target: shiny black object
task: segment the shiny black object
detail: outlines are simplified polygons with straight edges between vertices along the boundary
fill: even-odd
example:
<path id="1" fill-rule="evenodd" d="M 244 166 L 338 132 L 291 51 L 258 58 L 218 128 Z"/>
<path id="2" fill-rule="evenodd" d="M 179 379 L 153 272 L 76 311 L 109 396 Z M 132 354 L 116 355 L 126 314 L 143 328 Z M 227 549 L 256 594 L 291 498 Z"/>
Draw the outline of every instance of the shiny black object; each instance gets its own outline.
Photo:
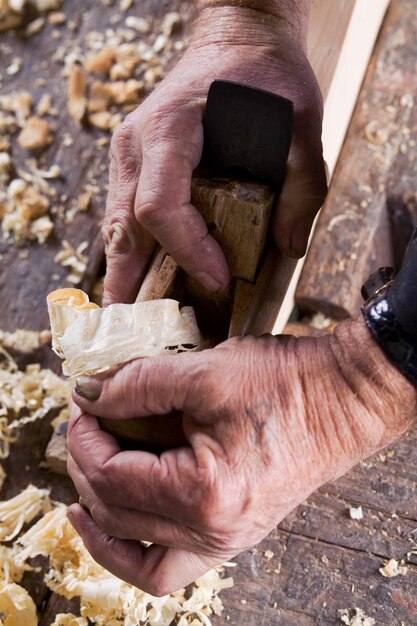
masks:
<path id="1" fill-rule="evenodd" d="M 371 333 L 387 357 L 402 373 L 411 383 L 417 386 L 417 229 L 415 229 L 407 249 L 400 272 L 393 280 L 391 268 L 382 268 L 370 276 L 362 289 L 363 296 L 367 298 L 362 310 L 365 321 Z"/>
<path id="2" fill-rule="evenodd" d="M 204 138 L 203 154 L 201 164 L 216 172 L 228 173 L 232 175 L 249 174 L 256 180 L 268 183 L 279 193 L 285 178 L 286 166 L 292 138 L 293 126 L 293 104 L 290 100 L 269 92 L 229 81 L 215 80 L 210 86 L 203 118 Z"/>

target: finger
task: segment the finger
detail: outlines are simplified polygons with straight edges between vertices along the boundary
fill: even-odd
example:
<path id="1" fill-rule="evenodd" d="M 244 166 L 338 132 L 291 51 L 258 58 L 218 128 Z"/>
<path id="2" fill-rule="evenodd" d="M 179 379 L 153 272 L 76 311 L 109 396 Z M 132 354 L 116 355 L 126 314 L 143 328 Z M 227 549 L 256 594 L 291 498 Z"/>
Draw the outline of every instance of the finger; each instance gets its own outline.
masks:
<path id="1" fill-rule="evenodd" d="M 167 415 L 174 409 L 185 411 L 193 415 L 197 415 L 201 406 L 205 403 L 208 384 L 208 373 L 211 351 L 207 350 L 202 353 L 186 353 L 173 356 L 138 359 L 126 364 L 110 375 L 78 378 L 73 394 L 74 400 L 83 411 L 100 417 L 117 419 L 153 415 Z"/>
<path id="2" fill-rule="evenodd" d="M 113 437 L 101 430 L 95 417 L 82 412 L 78 409 L 73 411 L 68 426 L 67 444 L 69 453 L 99 499 L 109 506 L 126 507 L 127 497 L 129 507 L 140 511 L 159 515 L 189 526 L 195 521 L 200 522 L 201 508 L 207 495 L 207 482 L 213 483 L 214 479 L 212 473 L 198 470 L 195 456 L 192 448 L 180 448 L 163 453 L 160 457 L 144 451 L 121 451 Z M 70 463 L 69 470 L 73 469 Z"/>
<path id="3" fill-rule="evenodd" d="M 106 207 L 106 212 L 102 230 L 105 247 L 107 265 L 103 288 L 103 305 L 119 302 L 134 302 L 140 285 L 143 279 L 156 243 L 154 239 L 136 220 L 134 213 L 134 205 L 137 183 L 141 166 L 140 143 L 136 140 L 137 130 L 129 124 L 126 129 L 117 130 L 112 142 L 113 147 L 111 153 L 109 179 L 109 188 Z"/>
<path id="4" fill-rule="evenodd" d="M 299 133 L 294 139 L 290 154 L 285 182 L 279 198 L 279 203 L 273 220 L 272 227 L 275 240 L 282 251 L 289 256 L 299 258 L 305 254 L 311 229 L 317 214 L 324 202 L 327 191 L 326 173 L 322 153 L 322 145 L 318 130 L 316 140 L 308 142 L 304 139 L 308 134 Z M 303 139 L 299 139 L 300 134 Z"/>
<path id="5" fill-rule="evenodd" d="M 181 550 L 155 545 L 145 548 L 137 541 L 120 540 L 110 536 L 100 529 L 89 514 L 80 505 L 72 505 L 68 510 L 68 518 L 74 528 L 81 537 L 87 549 L 95 561 L 119 578 L 154 596 L 160 596 L 167 595 L 189 584 L 216 565 L 230 557 L 216 559 Z"/>
<path id="6" fill-rule="evenodd" d="M 105 504 L 95 493 L 88 481 L 75 462 L 73 458 L 69 455 L 67 466 L 72 480 L 82 501 L 101 530 L 110 535 L 121 539 L 146 541 L 169 547 L 195 550 L 199 552 L 204 548 L 203 540 L 192 534 L 187 528 L 166 517 L 148 513 L 129 508 L 131 504 L 126 494 L 125 507 L 118 507 Z"/>
<path id="7" fill-rule="evenodd" d="M 194 106 L 190 111 L 182 109 L 170 115 L 169 121 L 159 128 L 157 139 L 150 134 L 144 136 L 142 148 L 143 154 L 143 164 L 136 195 L 135 212 L 138 223 L 146 228 L 181 267 L 209 290 L 215 292 L 225 288 L 230 280 L 227 263 L 219 245 L 211 236 L 201 215 L 191 203 L 191 185 L 192 173 L 200 160 L 203 141 L 203 131 L 200 108 Z"/>

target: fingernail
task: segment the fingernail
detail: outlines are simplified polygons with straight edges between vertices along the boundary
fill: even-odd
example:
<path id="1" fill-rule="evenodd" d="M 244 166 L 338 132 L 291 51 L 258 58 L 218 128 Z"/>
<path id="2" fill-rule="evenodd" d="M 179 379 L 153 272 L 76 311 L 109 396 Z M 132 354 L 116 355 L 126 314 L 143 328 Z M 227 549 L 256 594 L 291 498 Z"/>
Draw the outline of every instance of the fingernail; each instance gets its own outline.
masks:
<path id="1" fill-rule="evenodd" d="M 300 257 L 304 256 L 307 247 L 312 224 L 309 222 L 304 222 L 304 221 L 297 224 L 293 231 L 291 238 L 291 251 L 295 256 Z"/>
<path id="2" fill-rule="evenodd" d="M 208 290 L 214 293 L 218 292 L 222 290 L 227 286 L 227 281 L 221 282 L 216 278 L 212 275 L 206 272 L 199 272 L 195 274 L 196 279 Z"/>
<path id="3" fill-rule="evenodd" d="M 75 389 L 76 393 L 86 400 L 91 401 L 96 401 L 100 396 L 102 388 L 102 382 L 95 378 L 87 376 L 80 376 L 76 378 Z"/>

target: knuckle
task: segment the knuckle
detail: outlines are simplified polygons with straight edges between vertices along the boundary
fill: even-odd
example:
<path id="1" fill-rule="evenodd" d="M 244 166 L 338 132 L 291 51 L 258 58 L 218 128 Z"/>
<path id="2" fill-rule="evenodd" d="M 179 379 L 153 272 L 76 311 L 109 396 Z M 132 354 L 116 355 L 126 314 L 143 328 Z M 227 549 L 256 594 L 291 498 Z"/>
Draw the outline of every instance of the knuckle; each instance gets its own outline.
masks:
<path id="1" fill-rule="evenodd" d="M 136 173 L 139 162 L 139 143 L 136 138 L 135 126 L 127 117 L 127 121 L 123 122 L 116 130 L 113 135 L 111 140 L 109 153 L 111 162 L 115 163 L 117 167 L 119 176 L 122 180 L 127 177 L 133 172 Z"/>
<path id="2" fill-rule="evenodd" d="M 99 465 L 95 467 L 87 478 L 92 489 L 97 497 L 104 503 L 109 500 L 109 496 L 112 492 L 112 478 L 113 478 L 111 469 L 107 463 L 103 465 Z"/>
<path id="3" fill-rule="evenodd" d="M 129 150 L 135 128 L 129 115 L 117 128 L 114 132 L 110 144 L 110 155 L 117 160 L 118 158 L 122 157 L 126 150 Z"/>
<path id="4" fill-rule="evenodd" d="M 162 199 L 160 195 L 155 193 L 152 198 L 146 199 L 148 200 L 143 200 L 136 206 L 135 211 L 137 221 L 144 226 L 150 228 L 157 223 L 159 223 L 160 219 L 161 209 L 165 204 L 164 200 Z"/>
<path id="5" fill-rule="evenodd" d="M 111 257 L 131 252 L 132 246 L 131 238 L 132 224 L 132 220 L 126 215 L 118 214 L 105 221 L 101 229 L 106 255 Z"/>

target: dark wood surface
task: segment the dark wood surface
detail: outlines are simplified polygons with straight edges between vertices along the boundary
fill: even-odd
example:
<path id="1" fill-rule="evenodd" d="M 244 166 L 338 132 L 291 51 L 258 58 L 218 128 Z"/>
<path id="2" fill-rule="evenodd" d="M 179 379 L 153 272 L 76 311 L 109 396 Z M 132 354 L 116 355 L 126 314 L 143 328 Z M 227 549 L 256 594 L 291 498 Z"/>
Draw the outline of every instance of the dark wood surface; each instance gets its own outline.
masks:
<path id="1" fill-rule="evenodd" d="M 411 432 L 392 448 L 393 453 L 383 453 L 361 464 L 339 480 L 324 487 L 285 519 L 257 548 L 246 552 L 236 559 L 238 566 L 232 571 L 236 585 L 221 594 L 226 609 L 221 617 L 213 619 L 213 625 L 230 624 L 249 626 L 335 626 L 340 623 L 337 610 L 360 607 L 381 626 L 411 626 L 417 623 L 417 559 L 411 555 L 408 574 L 391 579 L 383 578 L 378 570 L 386 558 L 407 559 L 407 553 L 417 541 L 417 432 Z M 90 240 L 88 272 L 81 286 L 90 289 L 102 261 L 102 249 L 99 230 L 105 199 L 106 171 L 99 166 L 107 163 L 106 149 L 97 150 L 95 141 L 100 135 L 99 131 L 80 129 L 66 114 L 66 99 L 63 79 L 52 61 L 42 70 L 40 62 L 51 57 L 57 43 L 49 37 L 47 30 L 27 41 L 12 33 L 1 35 L 0 42 L 10 45 L 10 51 L 1 50 L 2 68 L 12 57 L 21 56 L 24 61 L 22 71 L 16 76 L 4 75 L 2 94 L 23 87 L 35 92 L 34 79 L 44 74 L 60 115 L 54 122 L 57 138 L 70 131 L 75 141 L 68 149 L 56 140 L 44 155 L 45 163 L 59 162 L 64 174 L 62 185 L 70 200 L 77 198 L 89 171 L 94 173 L 102 192 L 93 198 L 91 211 L 76 217 L 72 225 L 57 221 L 56 238 L 42 246 L 32 244 L 23 248 L 29 251 L 28 259 L 21 258 L 21 249 L 1 242 L 0 309 L 0 327 L 6 330 L 18 328 L 40 329 L 48 325 L 44 298 L 51 288 L 63 284 L 66 273 L 53 259 L 63 238 L 74 244 Z M 417 174 L 413 147 L 409 140 L 416 135 L 416 110 L 401 104 L 401 96 L 417 93 L 415 65 L 417 54 L 413 24 L 417 24 L 417 7 L 414 0 L 394 0 L 374 54 L 334 180 L 326 212 L 348 202 L 353 212 L 363 199 L 371 197 L 371 212 L 384 211 L 387 195 L 396 194 L 407 205 L 404 194 L 416 191 Z M 51 431 L 47 422 L 28 427 L 15 445 L 5 468 L 9 473 L 1 497 L 10 497 L 32 482 L 39 486 L 51 486 L 53 497 L 69 503 L 76 496 L 69 480 L 39 468 Z M 324 238 L 313 242 L 314 272 L 309 275 L 324 286 L 330 273 L 333 285 L 337 279 L 340 298 L 352 298 L 366 268 L 364 259 L 373 249 L 369 238 L 358 252 L 358 265 L 336 273 L 329 265 L 346 258 L 356 238 L 364 241 L 354 219 L 344 222 L 346 229 L 318 230 Z M 114 9 L 104 8 L 100 2 L 86 4 L 67 0 L 65 7 L 79 27 L 74 37 L 107 23 Z M 39 575 L 25 580 L 42 610 L 40 626 L 49 626 L 55 613 L 75 608 L 61 598 L 49 594 Z M 383 166 L 364 138 L 364 128 L 374 118 L 383 127 L 388 123 L 389 143 L 384 148 L 389 164 Z M 177 8 L 177 1 L 140 0 L 134 10 L 137 15 L 158 14 Z M 363 505 L 364 517 L 360 522 L 349 519 L 349 506 Z M 362 174 L 372 189 L 364 195 L 360 190 Z M 14 155 L 23 161 L 25 154 L 14 146 Z M 267 549 L 275 553 L 270 560 L 264 555 Z M 58 281 L 50 281 L 55 272 L 61 277 Z M 388 120 L 383 112 L 391 112 Z"/>

